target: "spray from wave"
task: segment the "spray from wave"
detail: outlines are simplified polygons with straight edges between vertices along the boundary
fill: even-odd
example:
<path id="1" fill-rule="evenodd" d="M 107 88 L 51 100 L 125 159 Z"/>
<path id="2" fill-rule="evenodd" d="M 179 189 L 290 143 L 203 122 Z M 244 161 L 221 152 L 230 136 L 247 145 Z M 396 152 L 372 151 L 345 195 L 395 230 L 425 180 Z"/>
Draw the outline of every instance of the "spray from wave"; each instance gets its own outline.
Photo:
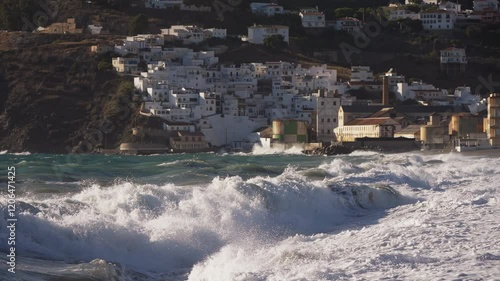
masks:
<path id="1" fill-rule="evenodd" d="M 499 174 L 494 161 L 484 160 L 463 164 L 464 159 L 451 155 L 431 157 L 412 154 L 403 154 L 386 156 L 376 155 L 325 157 L 213 155 L 192 159 L 176 158 L 151 160 L 150 166 L 169 171 L 175 167 L 189 175 L 212 167 L 221 173 L 190 184 L 175 183 L 162 181 L 139 183 L 130 179 L 108 183 L 89 181 L 83 187 L 72 192 L 47 194 L 32 192 L 19 197 L 19 228 L 17 233 L 20 255 L 36 260 L 22 273 L 26 280 L 45 274 L 86 278 L 96 273 L 96 279 L 137 280 L 287 280 L 295 279 L 318 280 L 352 279 L 353 275 L 342 275 L 349 265 L 345 260 L 343 269 L 336 268 L 338 259 L 356 259 L 371 247 L 385 247 L 394 243 L 398 252 L 415 244 L 406 245 L 408 229 L 401 230 L 396 238 L 391 236 L 391 227 L 433 224 L 419 221 L 420 216 L 426 216 L 426 202 L 415 204 L 416 193 L 431 198 L 449 198 L 440 195 L 449 186 L 453 190 L 474 180 L 486 182 L 493 179 L 481 176 Z M 464 189 L 451 202 L 465 201 L 474 208 L 493 206 L 497 201 L 483 189 L 471 190 L 471 199 L 463 199 Z M 377 260 L 392 260 L 391 255 L 377 257 L 373 252 L 363 269 L 372 268 Z M 293 158 L 302 162 L 275 170 L 268 163 L 286 163 Z M 401 260 L 426 261 L 431 259 L 402 256 Z M 433 208 L 444 206 L 440 200 L 427 204 Z M 4 197 L 0 199 L 0 207 L 5 210 L 7 202 Z M 390 222 L 384 223 L 385 217 L 393 212 L 394 216 Z M 246 177 L 233 175 L 251 172 L 256 173 Z M 1 242 L 7 238 L 3 231 L 0 235 Z M 0 228 L 6 228 L 5 221 L 1 221 Z M 5 245 L 0 243 L 0 250 L 5 251 Z M 372 227 L 378 236 L 373 239 Z M 362 239 L 350 237 L 363 234 Z M 80 268 L 79 274 L 71 273 Z M 281 157 L 286 161 L 274 161 Z"/>
<path id="2" fill-rule="evenodd" d="M 301 155 L 303 150 L 303 148 L 299 146 L 295 146 L 288 148 L 280 147 L 282 148 L 274 148 L 264 147 L 259 145 L 255 145 L 252 150 L 251 154 L 254 155 L 265 155 L 280 154 L 297 155 Z"/>
<path id="3" fill-rule="evenodd" d="M 242 243 L 242 241 L 276 241 L 290 235 L 327 232 L 351 217 L 360 215 L 367 209 L 392 207 L 404 202 L 403 197 L 396 193 L 362 185 L 340 186 L 332 182 L 319 181 L 311 182 L 290 166 L 278 177 L 256 177 L 246 180 L 236 176 L 223 178 L 217 177 L 207 186 L 150 185 L 141 185 L 130 182 L 121 182 L 107 187 L 94 184 L 73 195 L 45 198 L 32 197 L 21 202 L 19 240 L 23 240 L 18 250 L 44 259 L 86 262 L 98 259 L 123 265 L 138 271 L 166 272 L 182 268 L 189 268 L 220 250 L 226 245 Z M 6 201 L 1 200 L 2 209 L 6 207 Z"/>

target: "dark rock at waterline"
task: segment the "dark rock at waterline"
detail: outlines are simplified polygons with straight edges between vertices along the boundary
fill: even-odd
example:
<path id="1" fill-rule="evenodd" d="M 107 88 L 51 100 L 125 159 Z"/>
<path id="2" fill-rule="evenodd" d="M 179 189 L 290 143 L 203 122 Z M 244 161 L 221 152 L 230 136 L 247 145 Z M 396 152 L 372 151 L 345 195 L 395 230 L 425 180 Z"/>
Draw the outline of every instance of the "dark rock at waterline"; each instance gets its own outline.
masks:
<path id="1" fill-rule="evenodd" d="M 304 150 L 303 152 L 304 154 L 313 155 L 329 155 L 327 156 L 336 155 L 349 154 L 356 150 L 352 147 L 341 145 L 330 145 L 324 147 L 313 149 L 315 150 Z"/>
<path id="2" fill-rule="evenodd" d="M 500 261 L 500 257 L 499 255 L 495 255 L 490 253 L 486 253 L 486 254 L 481 255 L 476 258 L 479 260 L 484 261 L 491 260 Z"/>

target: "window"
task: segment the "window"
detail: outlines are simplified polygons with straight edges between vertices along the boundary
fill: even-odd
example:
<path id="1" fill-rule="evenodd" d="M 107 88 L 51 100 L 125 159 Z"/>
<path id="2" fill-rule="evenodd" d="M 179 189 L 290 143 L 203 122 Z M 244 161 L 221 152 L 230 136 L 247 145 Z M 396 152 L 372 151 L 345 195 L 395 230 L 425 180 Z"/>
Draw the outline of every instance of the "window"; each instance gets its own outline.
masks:
<path id="1" fill-rule="evenodd" d="M 321 102 L 321 105 L 324 106 L 324 102 Z"/>
<path id="2" fill-rule="evenodd" d="M 322 118 L 321 121 L 321 123 L 324 123 L 324 118 Z"/>

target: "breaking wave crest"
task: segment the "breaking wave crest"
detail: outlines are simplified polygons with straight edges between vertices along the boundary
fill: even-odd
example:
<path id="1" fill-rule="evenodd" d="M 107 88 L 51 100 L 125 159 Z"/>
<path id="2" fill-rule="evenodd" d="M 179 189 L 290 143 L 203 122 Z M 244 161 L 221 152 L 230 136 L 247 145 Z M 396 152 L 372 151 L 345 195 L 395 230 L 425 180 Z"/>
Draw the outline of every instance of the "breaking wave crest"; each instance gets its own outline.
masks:
<path id="1" fill-rule="evenodd" d="M 93 184 L 70 196 L 62 197 L 38 198 L 34 195 L 28 200 L 23 200 L 19 205 L 21 210 L 19 236 L 21 251 L 50 260 L 71 260 L 77 262 L 89 262 L 96 259 L 121 264 L 139 271 L 165 271 L 191 267 L 229 244 L 239 243 L 243 240 L 270 241 L 297 234 L 306 235 L 330 231 L 350 217 L 356 216 L 368 209 L 393 207 L 404 202 L 404 197 L 393 190 L 386 190 L 364 185 L 345 185 L 324 181 L 310 182 L 307 177 L 300 175 L 294 167 L 289 167 L 281 175 L 274 177 L 256 177 L 246 180 L 239 177 L 216 177 L 207 186 L 178 186 L 173 184 L 157 185 L 141 185 L 126 181 L 107 186 Z M 7 202 L 1 201 L 2 209 Z"/>
<path id="2" fill-rule="evenodd" d="M 293 267 L 297 262 L 312 263 L 316 260 L 329 261 L 339 257 L 323 257 L 322 247 L 335 244 L 337 232 L 349 242 L 350 230 L 376 224 L 388 212 L 416 201 L 415 190 L 425 193 L 463 184 L 481 174 L 496 174 L 498 169 L 485 160 L 463 164 L 457 156 L 425 157 L 414 154 L 402 154 L 383 157 L 376 154 L 329 158 L 320 157 L 314 166 L 291 165 L 277 173 L 270 167 L 262 167 L 267 160 L 262 160 L 262 166 L 251 162 L 225 166 L 227 176 L 211 177 L 209 182 L 186 185 L 170 183 L 141 184 L 130 179 L 107 184 L 88 181 L 84 187 L 70 193 L 39 194 L 28 193 L 19 198 L 19 227 L 17 231 L 18 249 L 22 256 L 45 260 L 47 266 L 32 265 L 25 268 L 26 280 L 43 273 L 64 276 L 61 272 L 81 270 L 78 277 L 105 276 L 109 279 L 126 280 L 131 273 L 138 280 L 288 280 L 295 275 L 307 280 L 327 280 L 349 278 L 341 275 L 328 275 L 319 267 L 310 272 L 294 271 Z M 162 167 L 177 166 L 193 170 L 212 166 L 212 162 L 193 160 L 167 162 L 163 160 L 153 165 Z M 493 204 L 493 200 L 485 195 L 475 196 L 475 206 Z M 254 172 L 261 175 L 244 178 L 231 174 Z M 243 156 L 228 156 L 224 161 L 240 161 Z M 6 198 L 0 198 L 0 207 L 5 210 L 7 205 Z M 318 246 L 314 251 L 306 247 L 308 241 Z M 282 268 L 280 276 L 273 275 L 276 267 Z M 0 235 L 2 242 L 5 238 L 3 231 Z M 313 158 L 304 156 L 305 162 Z M 0 226 L 5 229 L 5 219 Z M 363 157 L 370 160 L 356 160 Z M 0 249 L 5 252 L 4 243 Z"/>

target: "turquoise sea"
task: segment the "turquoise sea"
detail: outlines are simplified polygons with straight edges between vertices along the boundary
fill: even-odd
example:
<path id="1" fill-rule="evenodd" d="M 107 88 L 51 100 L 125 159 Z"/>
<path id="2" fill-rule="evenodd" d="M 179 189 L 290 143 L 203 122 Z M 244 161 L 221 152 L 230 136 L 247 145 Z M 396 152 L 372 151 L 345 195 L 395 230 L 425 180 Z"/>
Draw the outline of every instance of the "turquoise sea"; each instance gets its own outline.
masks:
<path id="1" fill-rule="evenodd" d="M 0 280 L 432 280 L 496 280 L 500 274 L 500 176 L 499 157 L 466 156 L 455 154 L 424 155 L 420 153 L 386 154 L 362 151 L 342 156 L 306 156 L 294 151 L 262 151 L 246 154 L 188 154 L 143 156 L 87 155 L 1 154 L 0 162 L 3 172 L 0 176 L 0 207 L 3 213 L 0 236 Z M 16 274 L 8 272 L 8 179 L 7 167 L 15 166 L 16 224 Z"/>

